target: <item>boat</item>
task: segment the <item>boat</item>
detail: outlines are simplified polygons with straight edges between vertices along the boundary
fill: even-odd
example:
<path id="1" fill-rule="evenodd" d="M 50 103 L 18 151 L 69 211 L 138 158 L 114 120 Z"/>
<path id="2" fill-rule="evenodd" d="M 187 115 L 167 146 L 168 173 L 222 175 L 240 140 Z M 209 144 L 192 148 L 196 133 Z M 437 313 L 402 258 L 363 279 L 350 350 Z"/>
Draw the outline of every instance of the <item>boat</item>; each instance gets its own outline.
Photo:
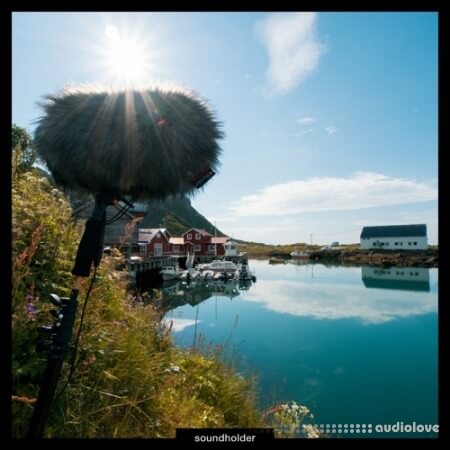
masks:
<path id="1" fill-rule="evenodd" d="M 180 277 L 183 281 L 187 281 L 196 280 L 200 278 L 201 272 L 193 268 L 189 268 L 181 272 Z"/>
<path id="2" fill-rule="evenodd" d="M 286 260 L 282 258 L 272 257 L 270 257 L 269 260 L 269 264 L 286 264 Z"/>
<path id="3" fill-rule="evenodd" d="M 247 280 L 256 281 L 256 277 L 255 274 L 250 271 L 248 264 L 240 264 L 238 267 L 237 271 L 235 273 L 235 279 L 238 280 Z"/>
<path id="4" fill-rule="evenodd" d="M 214 278 L 215 272 L 211 270 L 204 270 L 203 272 L 202 270 L 200 277 L 202 280 L 206 280 Z"/>
<path id="5" fill-rule="evenodd" d="M 166 266 L 160 270 L 160 274 L 162 277 L 164 281 L 169 280 L 176 279 L 180 277 L 183 272 L 184 271 L 179 268 L 179 266 Z"/>
<path id="6" fill-rule="evenodd" d="M 219 260 L 213 260 L 212 262 L 196 266 L 197 270 L 204 271 L 209 270 L 215 272 L 215 273 L 219 272 L 224 273 L 235 273 L 238 268 L 236 264 L 231 261 Z"/>
<path id="7" fill-rule="evenodd" d="M 291 252 L 290 254 L 292 258 L 297 259 L 310 259 L 310 254 L 309 252 L 294 250 L 296 251 Z"/>

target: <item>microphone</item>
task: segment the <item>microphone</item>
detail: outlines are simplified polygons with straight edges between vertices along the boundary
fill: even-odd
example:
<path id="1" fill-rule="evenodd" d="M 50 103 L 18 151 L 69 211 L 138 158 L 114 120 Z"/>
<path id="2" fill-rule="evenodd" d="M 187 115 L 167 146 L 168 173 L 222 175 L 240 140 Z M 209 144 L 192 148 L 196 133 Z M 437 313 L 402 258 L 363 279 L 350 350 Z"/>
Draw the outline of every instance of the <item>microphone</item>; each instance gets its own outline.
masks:
<path id="1" fill-rule="evenodd" d="M 197 188 L 201 188 L 216 172 L 221 151 L 218 140 L 224 137 L 214 113 L 203 99 L 193 91 L 178 87 L 166 87 L 162 85 L 144 89 L 127 89 L 116 91 L 99 87 L 72 86 L 64 89 L 56 95 L 47 95 L 41 105 L 45 113 L 38 121 L 34 139 L 34 145 L 39 156 L 47 165 L 57 184 L 75 190 L 88 192 L 94 195 L 105 193 L 119 196 L 130 195 L 136 198 L 163 199 L 170 196 L 189 195 Z"/>

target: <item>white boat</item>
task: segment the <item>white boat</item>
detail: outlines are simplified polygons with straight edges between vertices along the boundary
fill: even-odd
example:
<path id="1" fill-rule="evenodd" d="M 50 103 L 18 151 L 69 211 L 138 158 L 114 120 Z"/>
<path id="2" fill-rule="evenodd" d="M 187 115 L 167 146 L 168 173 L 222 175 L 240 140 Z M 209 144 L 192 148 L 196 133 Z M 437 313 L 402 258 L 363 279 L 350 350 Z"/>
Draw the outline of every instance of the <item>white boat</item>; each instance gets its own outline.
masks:
<path id="1" fill-rule="evenodd" d="M 163 280 L 170 280 L 175 279 L 180 277 L 183 271 L 177 266 L 167 266 L 160 270 L 161 277 L 162 275 Z"/>
<path id="2" fill-rule="evenodd" d="M 200 274 L 202 275 L 201 278 L 206 280 L 211 279 L 214 277 L 215 272 L 211 270 L 205 270 Z"/>
<path id="3" fill-rule="evenodd" d="M 290 254 L 292 258 L 301 259 L 310 259 L 310 254 L 309 252 L 305 252 L 296 250 L 296 251 L 291 252 Z"/>
<path id="4" fill-rule="evenodd" d="M 197 270 L 198 269 L 202 271 L 208 270 L 212 271 L 216 273 L 218 272 L 225 273 L 233 273 L 233 275 L 238 268 L 236 264 L 231 261 L 218 260 L 214 260 L 210 263 L 200 265 L 202 266 L 197 266 Z"/>
<path id="5" fill-rule="evenodd" d="M 191 268 L 181 272 L 180 277 L 181 279 L 185 281 L 190 280 L 194 280 L 199 279 L 201 272 L 198 271 L 198 270 Z"/>

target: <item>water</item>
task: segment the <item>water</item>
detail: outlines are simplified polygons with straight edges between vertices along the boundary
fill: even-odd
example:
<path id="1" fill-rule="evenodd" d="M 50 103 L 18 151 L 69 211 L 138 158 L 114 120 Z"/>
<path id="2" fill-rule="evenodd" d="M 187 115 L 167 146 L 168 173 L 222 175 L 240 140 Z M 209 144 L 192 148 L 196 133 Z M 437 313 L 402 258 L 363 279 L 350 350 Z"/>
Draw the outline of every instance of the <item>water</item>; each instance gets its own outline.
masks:
<path id="1" fill-rule="evenodd" d="M 192 346 L 195 337 L 202 335 L 206 341 L 238 349 L 240 369 L 244 372 L 256 371 L 259 378 L 258 388 L 262 408 L 292 400 L 309 407 L 314 414 L 316 424 L 340 425 L 343 431 L 345 424 L 363 425 L 405 424 L 437 424 L 437 358 L 438 344 L 437 311 L 438 269 L 349 267 L 302 264 L 270 265 L 265 261 L 250 260 L 250 268 L 256 272 L 257 282 L 243 290 L 229 285 L 226 292 L 193 288 L 181 290 L 181 285 L 175 285 L 165 293 L 168 308 L 173 307 L 166 315 L 166 320 L 173 320 L 173 336 L 179 346 Z M 376 433 L 373 427 L 372 437 L 429 437 L 437 434 L 415 433 Z"/>

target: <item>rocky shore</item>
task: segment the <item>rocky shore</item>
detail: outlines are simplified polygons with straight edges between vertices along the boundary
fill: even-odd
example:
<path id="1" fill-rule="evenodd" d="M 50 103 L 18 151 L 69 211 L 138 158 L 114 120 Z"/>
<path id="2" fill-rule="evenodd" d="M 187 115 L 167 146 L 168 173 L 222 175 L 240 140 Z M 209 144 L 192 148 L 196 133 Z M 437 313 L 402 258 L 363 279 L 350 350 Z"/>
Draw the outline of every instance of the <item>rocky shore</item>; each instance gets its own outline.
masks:
<path id="1" fill-rule="evenodd" d="M 313 261 L 328 261 L 332 260 L 346 264 L 376 265 L 380 266 L 417 267 L 422 267 L 437 268 L 439 261 L 438 249 L 432 249 L 420 251 L 412 251 L 394 252 L 379 250 L 372 250 L 368 251 L 360 250 L 343 250 L 339 249 L 333 250 L 329 249 L 311 253 Z"/>

